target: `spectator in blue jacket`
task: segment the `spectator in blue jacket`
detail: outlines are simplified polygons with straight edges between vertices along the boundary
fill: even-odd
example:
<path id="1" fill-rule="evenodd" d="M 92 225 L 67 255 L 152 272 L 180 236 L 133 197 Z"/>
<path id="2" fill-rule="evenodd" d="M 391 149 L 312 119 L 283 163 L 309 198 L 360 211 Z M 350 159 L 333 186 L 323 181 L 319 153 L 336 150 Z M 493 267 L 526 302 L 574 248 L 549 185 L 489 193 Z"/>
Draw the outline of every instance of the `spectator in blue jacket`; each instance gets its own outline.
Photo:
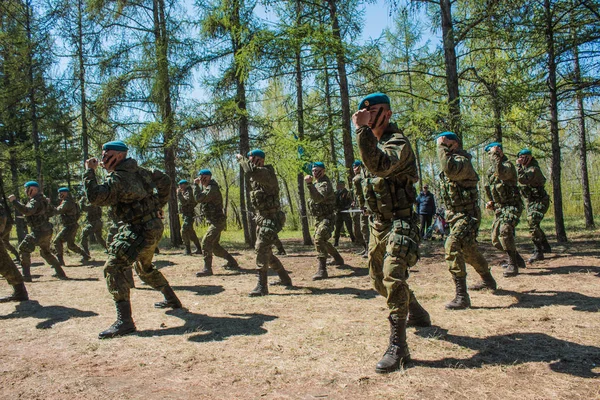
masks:
<path id="1" fill-rule="evenodd" d="M 427 230 L 432 224 L 432 219 L 436 209 L 434 194 L 428 191 L 428 184 L 423 185 L 423 189 L 417 198 L 415 202 L 417 206 L 417 213 L 419 214 L 420 220 L 421 232 L 420 230 L 421 237 L 425 238 L 425 234 Z"/>

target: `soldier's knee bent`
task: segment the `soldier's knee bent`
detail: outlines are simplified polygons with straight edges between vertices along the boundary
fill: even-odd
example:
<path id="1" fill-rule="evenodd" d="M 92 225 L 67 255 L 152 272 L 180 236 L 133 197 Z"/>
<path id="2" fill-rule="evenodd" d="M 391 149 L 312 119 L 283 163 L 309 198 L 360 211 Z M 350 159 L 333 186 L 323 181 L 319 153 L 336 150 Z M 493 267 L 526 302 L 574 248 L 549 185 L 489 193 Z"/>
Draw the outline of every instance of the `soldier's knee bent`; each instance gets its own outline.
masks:
<path id="1" fill-rule="evenodd" d="M 511 225 L 507 224 L 502 224 L 500 227 L 499 232 L 500 236 L 505 237 L 511 237 L 514 233 L 514 229 Z"/>

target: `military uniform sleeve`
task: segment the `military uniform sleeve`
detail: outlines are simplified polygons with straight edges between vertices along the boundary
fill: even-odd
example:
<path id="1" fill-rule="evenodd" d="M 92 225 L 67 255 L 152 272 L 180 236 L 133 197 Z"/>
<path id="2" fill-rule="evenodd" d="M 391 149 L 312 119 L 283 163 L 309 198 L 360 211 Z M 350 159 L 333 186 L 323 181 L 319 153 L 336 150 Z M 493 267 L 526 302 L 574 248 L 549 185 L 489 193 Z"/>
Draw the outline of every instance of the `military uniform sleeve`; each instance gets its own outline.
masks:
<path id="1" fill-rule="evenodd" d="M 444 146 L 439 145 L 437 150 L 438 158 L 441 167 L 441 171 L 451 180 L 455 181 L 465 179 L 471 177 L 473 167 L 471 162 L 466 157 L 458 155 L 450 151 Z"/>
<path id="2" fill-rule="evenodd" d="M 315 184 L 308 184 L 308 189 L 312 200 L 317 204 L 322 202 L 333 194 L 333 189 L 329 183 L 325 182 L 318 182 Z"/>
<path id="3" fill-rule="evenodd" d="M 69 201 L 62 201 L 60 205 L 57 207 L 51 207 L 53 206 L 49 207 L 54 210 L 55 214 L 62 215 L 71 213 L 73 210 L 75 205 L 73 202 Z"/>
<path id="4" fill-rule="evenodd" d="M 524 167 L 519 164 L 517 174 L 518 172 L 518 182 L 522 184 L 536 187 L 544 185 L 546 180 L 540 168 L 534 166 Z"/>
<path id="5" fill-rule="evenodd" d="M 161 208 L 166 205 L 171 194 L 171 178 L 166 174 L 159 170 L 153 170 L 152 175 L 152 180 L 156 186 L 159 205 Z"/>
<path id="6" fill-rule="evenodd" d="M 368 170 L 379 177 L 386 177 L 395 171 L 404 169 L 414 162 L 414 155 L 408 141 L 400 135 L 396 135 L 385 144 L 383 150 L 377 146 L 378 142 L 370 128 L 365 125 L 357 129 L 357 141 L 362 160 Z"/>
<path id="7" fill-rule="evenodd" d="M 209 203 L 215 199 L 218 195 L 218 188 L 214 185 L 210 184 L 206 190 L 194 189 L 194 194 L 197 202 L 200 203 Z"/>
<path id="8" fill-rule="evenodd" d="M 362 187 L 362 180 L 360 176 L 356 175 L 353 179 L 353 185 L 355 189 L 355 195 L 358 201 L 359 207 L 363 208 L 365 203 L 363 190 Z"/>
<path id="9" fill-rule="evenodd" d="M 79 201 L 79 206 L 82 212 L 86 212 L 89 211 L 91 207 L 90 206 L 86 201 L 85 198 L 81 198 Z"/>
<path id="10" fill-rule="evenodd" d="M 495 170 L 496 176 L 500 179 L 504 181 L 509 181 L 511 180 L 516 181 L 517 179 L 516 169 L 514 167 L 509 161 L 502 158 L 496 155 L 492 159 L 492 161 L 496 166 Z"/>
<path id="11" fill-rule="evenodd" d="M 118 203 L 121 184 L 119 177 L 113 174 L 107 178 L 106 182 L 102 184 L 98 184 L 96 175 L 94 169 L 89 169 L 84 172 L 83 182 L 87 198 L 92 205 L 103 206 L 114 205 Z"/>
<path id="12" fill-rule="evenodd" d="M 22 215 L 26 217 L 29 216 L 34 215 L 42 205 L 36 200 L 34 199 L 30 199 L 26 205 L 21 204 L 16 198 L 13 202 L 15 209 L 19 211 Z"/>

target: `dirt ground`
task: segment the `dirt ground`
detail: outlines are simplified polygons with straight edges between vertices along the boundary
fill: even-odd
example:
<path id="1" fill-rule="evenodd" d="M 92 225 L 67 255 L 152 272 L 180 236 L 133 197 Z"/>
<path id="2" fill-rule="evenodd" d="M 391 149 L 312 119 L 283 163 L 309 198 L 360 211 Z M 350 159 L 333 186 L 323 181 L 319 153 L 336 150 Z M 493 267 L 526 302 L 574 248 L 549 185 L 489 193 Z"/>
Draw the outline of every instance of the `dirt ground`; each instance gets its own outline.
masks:
<path id="1" fill-rule="evenodd" d="M 356 255 L 348 238 L 339 246 L 348 266 L 330 268 L 330 280 L 314 282 L 310 279 L 315 270 L 314 251 L 294 239 L 283 240 L 290 255 L 281 258 L 297 286 L 291 290 L 272 286 L 269 297 L 253 298 L 246 296 L 256 283 L 253 251 L 235 247 L 234 252 L 245 272 L 236 276 L 220 267 L 224 262 L 216 258 L 213 277 L 196 278 L 194 273 L 202 268 L 200 256 L 184 257 L 181 250 L 164 250 L 155 260 L 187 308 L 165 312 L 152 306 L 163 297 L 136 279 L 137 287 L 132 293 L 132 306 L 138 332 L 125 337 L 100 341 L 96 336 L 113 322 L 116 314 L 102 277 L 103 252 L 95 251 L 95 268 L 81 267 L 75 257 L 67 257 L 69 281 L 56 281 L 38 256 L 33 270 L 34 282 L 28 285 L 31 302 L 0 304 L 0 398 L 7 399 L 179 399 L 183 398 L 220 399 L 367 399 L 600 399 L 600 247 L 597 235 L 578 235 L 566 246 L 557 246 L 547 260 L 528 267 L 516 278 L 503 278 L 499 267 L 492 268 L 500 288 L 495 292 L 471 293 L 473 308 L 462 311 L 445 311 L 444 304 L 453 298 L 453 284 L 444 261 L 442 241 L 423 243 L 421 261 L 411 272 L 410 285 L 433 319 L 432 328 L 409 328 L 407 337 L 414 362 L 404 370 L 387 375 L 376 374 L 373 368 L 387 347 L 388 328 L 385 301 L 372 290 L 364 259 Z M 484 252 L 495 266 L 501 254 L 483 243 Z M 524 256 L 529 256 L 530 245 L 524 237 L 518 244 Z M 469 283 L 475 282 L 476 274 L 469 268 Z M 9 292 L 5 282 L 0 284 L 1 293 Z"/>

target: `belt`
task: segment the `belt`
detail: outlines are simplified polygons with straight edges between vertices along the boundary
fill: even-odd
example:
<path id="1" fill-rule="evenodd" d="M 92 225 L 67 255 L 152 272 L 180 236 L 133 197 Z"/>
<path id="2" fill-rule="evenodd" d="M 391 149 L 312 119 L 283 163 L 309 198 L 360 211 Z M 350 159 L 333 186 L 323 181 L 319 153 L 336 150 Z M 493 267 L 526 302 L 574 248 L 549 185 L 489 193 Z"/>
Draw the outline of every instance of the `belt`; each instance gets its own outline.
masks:
<path id="1" fill-rule="evenodd" d="M 391 221 L 398 219 L 406 218 L 412 216 L 413 212 L 412 208 L 406 208 L 400 210 L 394 211 L 392 217 L 388 219 L 382 218 L 380 214 L 374 214 L 374 219 L 380 222 Z"/>
<path id="2" fill-rule="evenodd" d="M 158 212 L 152 212 L 152 213 L 144 215 L 144 216 L 137 218 L 128 222 L 126 220 L 125 222 L 130 224 L 133 225 L 141 225 L 146 223 L 154 219 L 156 219 L 160 218 Z"/>

